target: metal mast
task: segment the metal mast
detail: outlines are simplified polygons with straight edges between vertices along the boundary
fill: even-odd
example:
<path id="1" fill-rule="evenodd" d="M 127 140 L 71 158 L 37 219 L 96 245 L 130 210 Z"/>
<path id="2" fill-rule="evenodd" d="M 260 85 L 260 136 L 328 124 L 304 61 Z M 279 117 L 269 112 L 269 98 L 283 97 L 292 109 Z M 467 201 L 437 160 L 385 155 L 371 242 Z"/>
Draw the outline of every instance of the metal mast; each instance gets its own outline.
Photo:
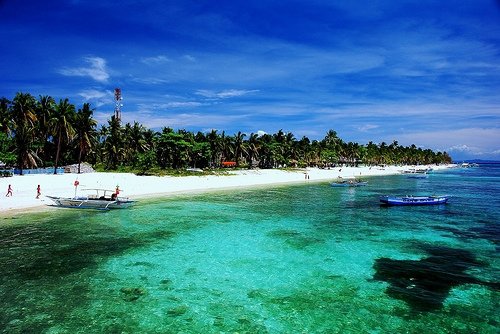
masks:
<path id="1" fill-rule="evenodd" d="M 114 114 L 115 118 L 119 121 L 121 121 L 121 106 L 122 108 L 121 99 L 122 101 L 121 89 L 119 88 L 115 88 L 114 93 L 115 101 L 115 105 Z"/>

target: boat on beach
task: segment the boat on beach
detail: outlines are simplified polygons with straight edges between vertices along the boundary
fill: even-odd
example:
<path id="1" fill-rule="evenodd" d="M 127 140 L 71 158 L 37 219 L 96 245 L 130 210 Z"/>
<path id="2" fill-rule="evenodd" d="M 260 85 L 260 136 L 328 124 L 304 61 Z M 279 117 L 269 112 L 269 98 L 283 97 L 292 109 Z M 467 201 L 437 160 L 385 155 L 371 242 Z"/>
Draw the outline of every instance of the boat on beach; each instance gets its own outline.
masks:
<path id="1" fill-rule="evenodd" d="M 136 202 L 127 198 L 117 196 L 115 190 L 97 189 L 86 189 L 95 191 L 95 194 L 92 194 L 84 196 L 64 197 L 50 196 L 45 196 L 52 200 L 57 207 L 101 210 L 120 209 L 127 208 L 133 205 Z"/>
<path id="2" fill-rule="evenodd" d="M 395 206 L 413 206 L 428 205 L 432 205 L 445 204 L 448 200 L 450 196 L 412 196 L 406 195 L 408 196 L 381 196 L 380 200 L 384 205 Z"/>

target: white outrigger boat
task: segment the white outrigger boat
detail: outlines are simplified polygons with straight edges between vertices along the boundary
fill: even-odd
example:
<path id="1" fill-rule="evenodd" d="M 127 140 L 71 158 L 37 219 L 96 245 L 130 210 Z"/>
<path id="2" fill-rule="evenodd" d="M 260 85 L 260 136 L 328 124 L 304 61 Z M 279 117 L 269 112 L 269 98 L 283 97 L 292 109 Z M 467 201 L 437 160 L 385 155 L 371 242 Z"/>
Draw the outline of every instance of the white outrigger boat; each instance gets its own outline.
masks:
<path id="1" fill-rule="evenodd" d="M 100 189 L 85 189 L 94 191 L 97 193 L 84 196 L 65 197 L 45 196 L 52 200 L 57 207 L 104 210 L 128 208 L 136 202 L 123 197 L 116 196 L 116 192 L 112 190 Z"/>

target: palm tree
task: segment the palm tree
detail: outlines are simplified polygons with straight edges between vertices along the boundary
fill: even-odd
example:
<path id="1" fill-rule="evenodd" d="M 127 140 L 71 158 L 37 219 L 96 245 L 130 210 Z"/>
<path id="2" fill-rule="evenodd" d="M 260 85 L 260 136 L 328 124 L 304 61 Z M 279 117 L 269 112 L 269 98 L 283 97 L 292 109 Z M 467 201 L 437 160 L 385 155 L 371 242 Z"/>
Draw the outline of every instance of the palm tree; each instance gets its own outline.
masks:
<path id="1" fill-rule="evenodd" d="M 82 159 L 91 149 L 95 145 L 97 138 L 97 130 L 96 132 L 97 121 L 92 118 L 93 112 L 94 110 L 90 108 L 90 103 L 84 103 L 82 107 L 76 114 L 74 128 L 76 131 L 76 140 L 78 144 L 79 151 L 78 158 L 78 173 L 82 172 L 81 171 L 81 163 Z"/>
<path id="2" fill-rule="evenodd" d="M 321 148 L 322 152 L 320 152 L 320 156 L 327 159 L 327 162 L 331 163 L 338 162 L 343 162 L 346 158 L 344 157 L 345 153 L 343 149 L 344 145 L 343 141 L 338 137 L 336 131 L 330 129 L 325 136 L 325 137 L 321 142 Z"/>
<path id="3" fill-rule="evenodd" d="M 53 116 L 51 120 L 52 130 L 54 137 L 57 141 L 57 147 L 55 163 L 54 170 L 54 174 L 58 173 L 57 172 L 61 149 L 63 142 L 68 142 L 74 137 L 75 131 L 72 125 L 72 122 L 75 116 L 75 106 L 69 103 L 68 98 L 62 100 L 56 105 Z"/>
<path id="4" fill-rule="evenodd" d="M 367 162 L 370 166 L 373 165 L 378 164 L 379 161 L 378 146 L 371 141 L 366 145 L 366 158 Z"/>
<path id="5" fill-rule="evenodd" d="M 338 143 L 339 138 L 337 135 L 336 131 L 330 129 L 325 136 L 324 141 L 327 147 L 335 147 Z"/>
<path id="6" fill-rule="evenodd" d="M 113 115 L 109 121 L 108 120 L 109 128 L 102 128 L 108 131 L 105 132 L 104 151 L 106 162 L 107 167 L 112 169 L 116 169 L 118 165 L 123 161 L 124 153 L 123 135 L 122 133 L 123 131 L 120 124 L 120 120 Z"/>
<path id="7" fill-rule="evenodd" d="M 52 97 L 48 96 L 40 96 L 37 102 L 36 106 L 37 124 L 36 131 L 36 135 L 41 141 L 42 160 L 47 161 L 49 157 L 49 146 L 50 126 L 49 122 L 55 111 L 55 101 Z"/>
<path id="8" fill-rule="evenodd" d="M 211 167 L 213 167 L 219 163 L 220 163 L 221 157 L 221 139 L 217 133 L 217 130 L 212 129 L 212 131 L 207 135 L 207 139 L 210 147 L 211 156 L 210 159 L 210 163 Z"/>
<path id="9" fill-rule="evenodd" d="M 308 166 L 310 162 L 313 158 L 311 153 L 312 149 L 310 141 L 306 136 L 303 136 L 297 143 L 297 155 L 299 162 L 303 165 Z"/>
<path id="10" fill-rule="evenodd" d="M 271 150 L 273 153 L 273 158 L 275 167 L 286 165 L 287 162 L 285 157 L 287 153 L 285 148 L 286 142 L 286 135 L 285 133 L 281 128 L 277 133 L 273 134 L 272 139 L 273 137 L 273 142 L 271 145 Z"/>
<path id="11" fill-rule="evenodd" d="M 32 95 L 19 92 L 15 97 L 11 109 L 12 120 L 14 124 L 17 159 L 17 164 L 20 170 L 20 174 L 23 175 L 23 169 L 26 165 L 28 167 L 36 166 L 36 156 L 32 149 L 34 140 L 34 126 L 36 119 L 35 109 L 36 101 Z"/>
<path id="12" fill-rule="evenodd" d="M 275 144 L 273 136 L 269 134 L 263 134 L 259 140 L 260 144 L 259 155 L 258 160 L 259 158 L 259 167 L 264 168 L 270 168 L 275 167 L 275 152 L 273 148 L 274 144 Z"/>
<path id="13" fill-rule="evenodd" d="M 246 144 L 246 152 L 248 157 L 249 169 L 253 168 L 253 164 L 254 158 L 258 156 L 260 144 L 259 143 L 259 135 L 255 133 L 251 133 L 249 138 Z"/>
<path id="14" fill-rule="evenodd" d="M 239 164 L 242 153 L 244 153 L 244 138 L 246 135 L 240 131 L 236 134 L 235 134 L 233 139 L 234 151 L 236 166 L 239 166 Z"/>
<path id="15" fill-rule="evenodd" d="M 0 132 L 1 132 L 9 136 L 12 128 L 12 120 L 11 116 L 9 112 L 9 107 L 11 102 L 6 98 L 4 98 L 4 97 L 0 99 Z"/>
<path id="16" fill-rule="evenodd" d="M 288 132 L 285 136 L 284 141 L 282 145 L 282 153 L 281 153 L 284 158 L 287 165 L 289 165 L 293 162 L 295 166 L 296 164 L 298 159 L 297 154 L 297 142 L 292 132 Z"/>
<path id="17" fill-rule="evenodd" d="M 129 136 L 131 137 L 127 138 L 130 140 L 130 145 L 132 149 L 135 153 L 142 153 L 147 150 L 147 143 L 145 140 L 145 134 L 146 130 L 144 126 L 143 126 L 137 122 L 134 122 L 133 126 L 131 127 Z"/>
<path id="18" fill-rule="evenodd" d="M 224 130 L 221 135 L 220 141 L 222 157 L 221 160 L 226 161 L 230 159 L 233 155 L 234 152 L 233 147 L 234 149 L 233 141 L 231 136 L 226 136 Z"/>

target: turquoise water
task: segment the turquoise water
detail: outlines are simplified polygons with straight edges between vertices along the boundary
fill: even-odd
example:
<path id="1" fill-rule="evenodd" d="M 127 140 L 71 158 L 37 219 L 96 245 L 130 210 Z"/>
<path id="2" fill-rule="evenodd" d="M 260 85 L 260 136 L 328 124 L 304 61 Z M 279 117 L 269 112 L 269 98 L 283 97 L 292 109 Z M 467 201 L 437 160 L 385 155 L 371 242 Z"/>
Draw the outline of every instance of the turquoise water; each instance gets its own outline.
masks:
<path id="1" fill-rule="evenodd" d="M 63 209 L 2 219 L 0 223 L 0 328 L 3 333 L 471 333 L 499 333 L 499 255 L 500 165 L 484 165 L 478 168 L 439 171 L 422 180 L 398 176 L 369 178 L 369 186 L 356 188 L 332 188 L 327 182 L 219 192 L 142 201 L 132 209 L 103 212 Z M 380 194 L 434 194 L 453 195 L 448 205 L 423 207 L 383 207 L 378 204 Z"/>

